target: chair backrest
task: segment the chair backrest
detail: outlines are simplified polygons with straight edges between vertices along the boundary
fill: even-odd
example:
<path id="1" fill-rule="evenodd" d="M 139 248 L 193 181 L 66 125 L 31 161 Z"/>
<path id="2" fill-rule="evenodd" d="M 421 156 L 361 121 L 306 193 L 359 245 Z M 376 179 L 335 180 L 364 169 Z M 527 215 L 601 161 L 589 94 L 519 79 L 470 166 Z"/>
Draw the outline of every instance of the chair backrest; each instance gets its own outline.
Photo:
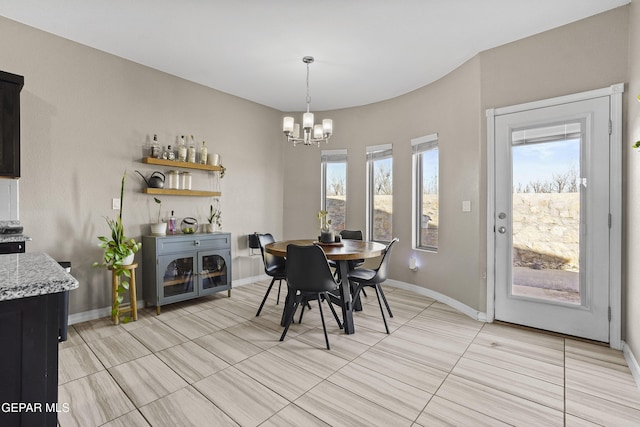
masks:
<path id="1" fill-rule="evenodd" d="M 400 239 L 394 238 L 388 245 L 385 249 L 384 254 L 383 252 L 383 257 L 379 266 L 376 270 L 376 274 L 372 280 L 378 283 L 382 283 L 387 279 L 388 275 L 389 265 L 388 267 L 391 250 L 394 244 Z"/>
<path id="2" fill-rule="evenodd" d="M 286 262 L 284 258 L 273 255 L 265 251 L 264 247 L 269 244 L 276 241 L 270 233 L 265 234 L 259 234 L 258 239 L 266 273 L 268 274 L 279 270 L 284 271 L 286 267 Z"/>
<path id="3" fill-rule="evenodd" d="M 287 283 L 291 289 L 309 292 L 323 292 L 336 289 L 338 286 L 329 267 L 327 259 L 322 248 L 316 245 L 301 245 L 289 244 L 287 247 Z"/>
<path id="4" fill-rule="evenodd" d="M 345 239 L 358 240 L 363 240 L 363 234 L 361 230 L 342 230 L 340 233 L 341 238 Z"/>

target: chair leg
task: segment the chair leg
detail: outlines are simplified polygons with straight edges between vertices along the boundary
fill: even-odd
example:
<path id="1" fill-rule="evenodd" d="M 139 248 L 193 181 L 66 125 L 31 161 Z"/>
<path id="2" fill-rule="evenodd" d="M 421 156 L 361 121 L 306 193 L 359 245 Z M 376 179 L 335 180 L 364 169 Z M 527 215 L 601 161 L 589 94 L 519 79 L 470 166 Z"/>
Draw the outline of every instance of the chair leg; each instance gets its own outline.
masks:
<path id="1" fill-rule="evenodd" d="M 362 292 L 362 293 L 366 298 L 367 296 L 367 295 L 363 287 Z"/>
<path id="2" fill-rule="evenodd" d="M 277 300 L 276 305 L 280 304 L 279 303 L 281 287 L 282 279 L 279 279 L 279 284 L 278 289 Z"/>
<path id="3" fill-rule="evenodd" d="M 336 311 L 335 310 L 331 301 L 329 295 L 325 294 L 324 297 L 326 301 L 327 301 L 330 308 L 336 321 L 337 322 L 340 329 L 343 329 L 343 325 L 338 316 Z"/>
<path id="4" fill-rule="evenodd" d="M 301 312 L 298 323 L 301 324 L 302 318 L 306 307 L 309 305 L 308 300 L 306 297 L 302 297 L 302 307 Z"/>
<path id="5" fill-rule="evenodd" d="M 271 282 L 265 294 L 258 310 L 256 314 L 256 317 L 260 315 L 260 313 L 264 305 L 271 290 L 276 279 L 277 278 L 273 277 Z"/>
<path id="6" fill-rule="evenodd" d="M 294 316 L 299 304 L 299 302 L 296 302 L 292 310 L 290 315 L 285 324 L 285 326 L 282 334 L 279 341 L 283 341 L 288 331 L 289 327 L 293 320 Z"/>
<path id="7" fill-rule="evenodd" d="M 324 318 L 322 308 L 322 303 L 320 294 L 317 294 L 317 299 L 319 306 L 320 315 L 322 323 L 324 334 L 327 350 L 330 350 L 330 347 Z"/>
<path id="8" fill-rule="evenodd" d="M 393 314 L 392 314 L 391 310 L 384 293 L 380 284 L 376 284 L 376 286 L 379 291 L 383 301 L 384 301 L 386 307 L 390 317 L 393 318 Z"/>
<path id="9" fill-rule="evenodd" d="M 381 289 L 379 289 L 379 284 L 376 283 L 375 286 L 376 295 L 377 297 L 381 313 L 385 327 L 386 333 L 389 334 L 389 330 L 384 312 L 384 310 L 382 306 L 382 303 L 380 299 L 380 295 Z"/>

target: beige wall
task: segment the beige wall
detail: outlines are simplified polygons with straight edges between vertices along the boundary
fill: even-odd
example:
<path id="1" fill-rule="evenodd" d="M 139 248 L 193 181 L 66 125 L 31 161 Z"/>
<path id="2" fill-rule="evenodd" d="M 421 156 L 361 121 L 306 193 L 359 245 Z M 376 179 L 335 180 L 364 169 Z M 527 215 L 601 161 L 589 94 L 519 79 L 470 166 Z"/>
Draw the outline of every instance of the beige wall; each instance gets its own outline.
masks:
<path id="1" fill-rule="evenodd" d="M 640 150 L 629 148 L 634 142 L 640 140 L 640 104 L 637 100 L 640 90 L 640 4 L 639 0 L 634 0 L 629 7 L 629 60 L 627 96 L 625 105 L 627 121 L 627 138 L 624 143 L 623 153 L 626 158 L 624 183 L 626 187 L 623 197 L 625 201 L 624 211 L 626 231 L 624 235 L 625 242 L 623 254 L 623 277 L 626 283 L 626 295 L 624 300 L 626 311 L 624 338 L 629 345 L 636 358 L 640 357 L 640 262 L 640 225 L 637 221 L 640 217 Z"/>
<path id="2" fill-rule="evenodd" d="M 22 177 L 20 181 L 20 219 L 33 241 L 28 243 L 28 251 L 45 251 L 56 259 L 71 261 L 74 276 L 80 281 L 80 288 L 72 293 L 70 312 L 77 313 L 110 305 L 110 276 L 106 270 L 91 268 L 92 262 L 101 259 L 97 236 L 107 234 L 108 229 L 103 217 L 117 215 L 111 208 L 111 199 L 119 196 L 119 182 L 124 169 L 128 171 L 124 209 L 124 221 L 127 234 L 136 238 L 148 233 L 148 226 L 157 211 L 152 197 L 141 193 L 142 183 L 134 170 L 150 172 L 157 168 L 140 163 L 146 138 L 156 132 L 163 144 L 172 143 L 177 134 L 193 134 L 199 140 L 206 140 L 210 152 L 220 153 L 228 172 L 222 182 L 222 229 L 233 233 L 233 279 L 255 276 L 262 273 L 260 257 L 249 258 L 245 239 L 248 232 L 265 230 L 281 235 L 283 182 L 282 163 L 282 136 L 279 128 L 280 112 L 213 90 L 31 28 L 0 17 L 0 69 L 25 76 L 25 84 L 22 94 Z M 175 210 L 177 217 L 194 216 L 202 223 L 206 221 L 210 198 L 163 196 L 163 211 Z M 194 171 L 194 188 L 207 188 L 210 184 L 207 174 Z"/>
<path id="3" fill-rule="evenodd" d="M 444 294 L 480 311 L 486 310 L 486 131 L 485 109 L 510 105 L 604 87 L 626 81 L 627 41 L 627 6 L 606 13 L 481 53 L 439 81 L 401 97 L 367 106 L 324 113 L 334 119 L 335 135 L 330 144 L 330 148 L 347 148 L 349 160 L 347 189 L 347 228 L 365 229 L 365 146 L 390 142 L 394 143 L 394 207 L 393 234 L 401 239 L 392 257 L 391 275 L 393 279 L 415 284 Z M 415 274 L 408 269 L 408 260 L 411 255 L 411 166 L 410 139 L 434 132 L 439 134 L 441 163 L 440 200 L 440 240 L 438 253 L 416 252 L 420 268 Z M 317 234 L 315 215 L 320 205 L 320 179 L 319 152 L 301 147 L 285 149 L 285 237 L 311 237 Z M 462 200 L 471 200 L 472 212 L 463 213 L 461 208 Z"/>

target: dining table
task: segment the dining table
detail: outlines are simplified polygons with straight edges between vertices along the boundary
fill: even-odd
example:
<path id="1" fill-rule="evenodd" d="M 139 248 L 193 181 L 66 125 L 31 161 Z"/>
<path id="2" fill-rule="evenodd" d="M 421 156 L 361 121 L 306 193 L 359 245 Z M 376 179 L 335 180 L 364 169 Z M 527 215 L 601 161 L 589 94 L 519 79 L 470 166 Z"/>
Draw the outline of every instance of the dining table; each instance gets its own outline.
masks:
<path id="1" fill-rule="evenodd" d="M 355 295 L 352 295 L 352 287 L 348 279 L 349 267 L 349 261 L 379 257 L 384 253 L 386 246 L 378 242 L 358 240 L 343 239 L 339 242 L 329 243 L 323 243 L 313 239 L 299 239 L 297 240 L 287 240 L 274 242 L 265 246 L 265 251 L 275 256 L 286 257 L 287 247 L 290 244 L 303 245 L 317 245 L 322 248 L 328 260 L 336 261 L 339 272 L 340 282 L 339 286 L 340 298 L 340 305 L 342 310 L 344 329 L 345 334 L 353 334 L 355 331 L 353 317 Z M 287 309 L 287 304 L 285 304 L 285 313 Z"/>

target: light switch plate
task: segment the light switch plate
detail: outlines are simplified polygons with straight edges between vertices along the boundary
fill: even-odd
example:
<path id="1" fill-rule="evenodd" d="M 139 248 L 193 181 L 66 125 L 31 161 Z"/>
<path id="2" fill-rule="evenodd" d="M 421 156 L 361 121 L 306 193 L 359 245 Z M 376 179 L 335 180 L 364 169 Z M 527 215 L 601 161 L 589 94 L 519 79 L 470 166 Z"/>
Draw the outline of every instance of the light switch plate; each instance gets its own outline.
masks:
<path id="1" fill-rule="evenodd" d="M 471 202 L 469 201 L 462 201 L 462 211 L 465 212 L 471 212 Z"/>
<path id="2" fill-rule="evenodd" d="M 121 203 L 119 198 L 113 198 L 112 201 L 112 209 L 115 210 L 119 210 L 120 208 Z"/>

